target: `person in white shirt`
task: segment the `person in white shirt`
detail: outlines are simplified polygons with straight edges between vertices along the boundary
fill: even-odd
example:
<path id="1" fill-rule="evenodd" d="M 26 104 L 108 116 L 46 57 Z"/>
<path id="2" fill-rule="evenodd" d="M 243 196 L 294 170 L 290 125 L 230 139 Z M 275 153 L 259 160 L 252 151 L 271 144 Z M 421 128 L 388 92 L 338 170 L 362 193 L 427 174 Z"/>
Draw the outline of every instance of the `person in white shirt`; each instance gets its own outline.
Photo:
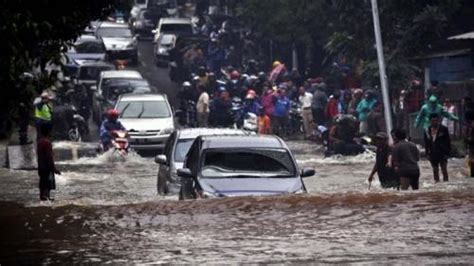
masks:
<path id="1" fill-rule="evenodd" d="M 209 95 L 206 91 L 204 86 L 200 85 L 196 88 L 200 94 L 199 98 L 196 105 L 198 127 L 208 127 L 209 115 L 210 110 L 209 109 Z"/>
<path id="2" fill-rule="evenodd" d="M 311 137 L 313 130 L 313 117 L 311 108 L 312 98 L 313 100 L 313 95 L 305 90 L 304 86 L 299 87 L 299 102 L 301 103 L 302 111 L 303 124 L 305 133 L 305 136 L 307 139 Z"/>

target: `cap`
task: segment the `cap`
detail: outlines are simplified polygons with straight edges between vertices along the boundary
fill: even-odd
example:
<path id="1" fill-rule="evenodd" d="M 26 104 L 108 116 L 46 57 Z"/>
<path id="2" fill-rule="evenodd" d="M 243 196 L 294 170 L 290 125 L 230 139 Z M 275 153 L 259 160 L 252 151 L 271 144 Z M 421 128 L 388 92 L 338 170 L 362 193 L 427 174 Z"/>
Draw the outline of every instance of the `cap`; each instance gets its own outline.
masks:
<path id="1" fill-rule="evenodd" d="M 436 103 L 438 100 L 436 96 L 432 95 L 429 97 L 429 102 Z"/>
<path id="2" fill-rule="evenodd" d="M 42 92 L 40 97 L 44 99 L 51 99 L 50 94 L 49 96 L 48 92 L 44 91 L 46 92 Z"/>

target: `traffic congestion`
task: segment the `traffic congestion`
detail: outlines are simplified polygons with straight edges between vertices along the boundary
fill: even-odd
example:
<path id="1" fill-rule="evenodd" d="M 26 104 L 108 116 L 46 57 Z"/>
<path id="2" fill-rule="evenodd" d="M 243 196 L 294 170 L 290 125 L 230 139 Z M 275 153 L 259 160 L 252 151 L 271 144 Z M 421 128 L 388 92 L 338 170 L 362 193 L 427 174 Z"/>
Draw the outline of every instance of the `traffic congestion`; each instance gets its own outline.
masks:
<path id="1" fill-rule="evenodd" d="M 235 15 L 239 9 L 225 1 L 188 1 L 136 0 L 127 8 L 108 10 L 107 16 L 88 21 L 76 38 L 61 48 L 58 60 L 47 61 L 43 68 L 32 68 L 18 76 L 18 87 L 36 91 L 20 102 L 13 129 L 0 144 L 1 152 L 5 151 L 5 167 L 0 169 L 0 221 L 0 264 L 143 264 L 332 263 L 435 264 L 468 263 L 473 257 L 472 212 L 474 208 L 473 103 L 467 95 L 459 103 L 449 98 L 437 81 L 425 86 L 420 77 L 410 77 L 406 88 L 391 92 L 390 106 L 386 105 L 384 87 L 363 85 L 349 64 L 335 58 L 328 72 L 299 69 L 296 45 L 288 51 L 268 55 L 262 48 L 263 38 Z"/>

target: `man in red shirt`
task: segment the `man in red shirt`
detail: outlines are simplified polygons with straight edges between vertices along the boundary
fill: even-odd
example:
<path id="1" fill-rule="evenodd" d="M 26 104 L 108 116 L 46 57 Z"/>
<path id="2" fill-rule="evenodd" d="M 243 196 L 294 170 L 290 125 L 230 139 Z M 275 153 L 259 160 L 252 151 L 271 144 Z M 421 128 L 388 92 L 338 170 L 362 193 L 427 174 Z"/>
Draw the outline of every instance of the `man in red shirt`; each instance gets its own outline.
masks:
<path id="1" fill-rule="evenodd" d="M 37 149 L 38 171 L 39 178 L 40 200 L 53 200 L 50 196 L 50 190 L 56 189 L 55 182 L 54 174 L 62 174 L 56 169 L 54 161 L 52 145 L 51 140 L 50 142 L 51 128 L 47 125 L 40 125 L 40 131 L 41 135 L 37 143 Z"/>

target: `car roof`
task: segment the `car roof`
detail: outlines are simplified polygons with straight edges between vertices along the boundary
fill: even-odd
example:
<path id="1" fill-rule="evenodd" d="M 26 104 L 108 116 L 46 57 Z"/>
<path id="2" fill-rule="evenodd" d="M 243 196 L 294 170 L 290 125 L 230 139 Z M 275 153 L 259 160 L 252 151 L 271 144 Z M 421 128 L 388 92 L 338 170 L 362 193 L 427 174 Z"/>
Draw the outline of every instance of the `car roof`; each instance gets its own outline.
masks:
<path id="1" fill-rule="evenodd" d="M 269 135 L 251 135 L 247 136 L 206 136 L 200 137 L 202 144 L 202 149 L 223 148 L 283 148 L 287 149 L 286 144 L 279 138 L 275 136 Z"/>
<path id="2" fill-rule="evenodd" d="M 166 96 L 162 94 L 135 94 L 131 93 L 133 94 L 125 94 L 121 95 L 119 101 L 166 101 Z"/>
<path id="3" fill-rule="evenodd" d="M 139 72 L 132 70 L 112 70 L 108 71 L 105 71 L 101 72 L 102 78 L 124 78 L 139 79 L 143 79 L 143 77 Z"/>
<path id="4" fill-rule="evenodd" d="M 213 128 L 188 128 L 186 129 L 181 129 L 177 131 L 178 137 L 178 139 L 194 139 L 200 136 L 213 136 L 220 135 L 218 136 L 225 135 L 249 135 L 253 133 L 244 130 L 236 129 Z"/>
<path id="5" fill-rule="evenodd" d="M 107 22 L 101 22 L 98 28 L 127 28 L 128 30 L 128 24 L 121 23 Z"/>
<path id="6" fill-rule="evenodd" d="M 86 61 L 79 67 L 88 67 L 92 66 L 103 67 L 111 67 L 111 70 L 116 68 L 115 67 L 113 64 L 112 64 L 102 61 L 94 61 L 90 60 L 92 61 Z"/>
<path id="7" fill-rule="evenodd" d="M 163 24 L 192 24 L 191 20 L 188 18 L 161 18 L 161 21 L 159 21 Z"/>

